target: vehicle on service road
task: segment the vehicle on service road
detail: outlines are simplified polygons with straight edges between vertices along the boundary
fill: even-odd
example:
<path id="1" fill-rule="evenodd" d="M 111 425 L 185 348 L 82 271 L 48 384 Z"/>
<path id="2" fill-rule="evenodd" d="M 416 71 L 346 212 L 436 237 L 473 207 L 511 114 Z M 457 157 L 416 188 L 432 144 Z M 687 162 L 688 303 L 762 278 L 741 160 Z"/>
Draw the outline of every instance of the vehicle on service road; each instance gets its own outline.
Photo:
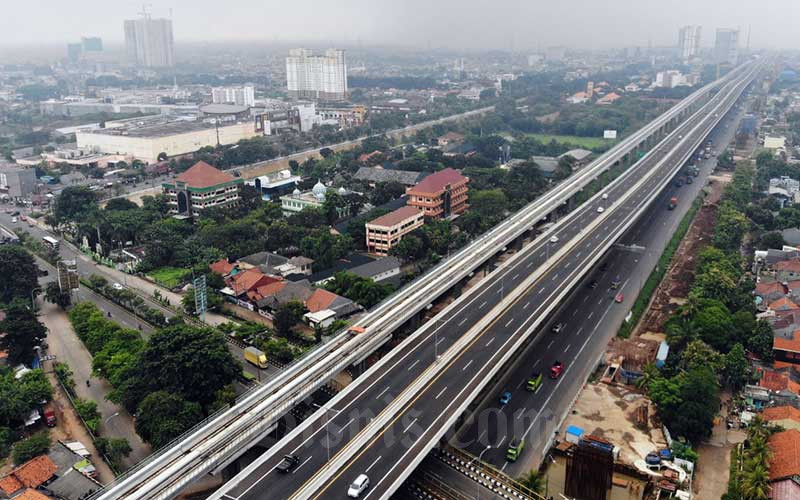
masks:
<path id="1" fill-rule="evenodd" d="M 553 379 L 557 379 L 562 373 L 564 369 L 564 364 L 559 361 L 555 361 L 553 365 L 551 366 L 550 371 L 550 378 Z"/>
<path id="2" fill-rule="evenodd" d="M 358 498 L 369 486 L 369 478 L 364 474 L 360 474 L 356 479 L 349 487 L 347 493 L 349 497 L 354 498 Z"/>
<path id="3" fill-rule="evenodd" d="M 612 289 L 616 289 L 620 286 L 621 282 L 621 280 L 619 276 L 616 276 L 614 280 L 611 283 L 611 287 Z"/>
<path id="4" fill-rule="evenodd" d="M 499 399 L 500 406 L 501 405 L 505 405 L 509 403 L 513 394 L 509 391 L 504 391 L 501 395 Z"/>
<path id="5" fill-rule="evenodd" d="M 601 206 L 600 205 L 597 209 L 598 214 L 599 213 L 603 213 L 604 212 L 604 208 Z"/>
<path id="6" fill-rule="evenodd" d="M 55 412 L 51 403 L 48 403 L 43 409 L 43 414 L 47 427 L 55 427 L 57 421 Z"/>
<path id="7" fill-rule="evenodd" d="M 559 241 L 558 237 L 554 235 L 549 240 L 550 243 L 557 243 Z"/>
<path id="8" fill-rule="evenodd" d="M 615 302 L 619 303 L 623 302 L 624 298 L 623 294 L 620 291 L 615 297 Z"/>
<path id="9" fill-rule="evenodd" d="M 264 369 L 268 367 L 267 358 L 266 354 L 262 351 L 254 347 L 250 346 L 244 349 L 244 356 L 245 360 L 259 368 Z"/>
<path id="10" fill-rule="evenodd" d="M 671 197 L 667 206 L 668 210 L 672 210 L 676 207 L 678 202 L 678 198 L 676 197 Z"/>
<path id="11" fill-rule="evenodd" d="M 284 473 L 288 473 L 293 469 L 299 464 L 300 460 L 298 456 L 289 454 L 284 456 L 281 462 L 276 467 L 279 472 Z"/>

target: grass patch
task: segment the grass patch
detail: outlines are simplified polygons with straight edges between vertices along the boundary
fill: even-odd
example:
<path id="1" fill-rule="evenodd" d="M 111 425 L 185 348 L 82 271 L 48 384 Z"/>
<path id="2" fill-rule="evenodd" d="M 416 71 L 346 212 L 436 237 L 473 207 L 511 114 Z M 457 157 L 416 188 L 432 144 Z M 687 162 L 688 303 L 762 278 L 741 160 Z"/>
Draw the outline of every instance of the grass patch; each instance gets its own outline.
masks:
<path id="1" fill-rule="evenodd" d="M 181 284 L 187 276 L 192 272 L 188 269 L 171 267 L 166 266 L 166 267 L 157 268 L 147 273 L 149 277 L 159 284 L 168 288 L 173 288 Z"/>
<path id="2" fill-rule="evenodd" d="M 645 282 L 631 310 L 631 317 L 630 321 L 623 323 L 618 332 L 619 336 L 625 338 L 629 337 L 632 330 L 639 321 L 644 313 L 654 292 L 663 279 L 669 267 L 669 265 L 683 238 L 686 234 L 694 218 L 702 203 L 704 192 L 702 192 L 694 201 L 688 212 L 685 214 L 672 237 L 666 246 L 658 262 L 656 267 Z"/>
<path id="3" fill-rule="evenodd" d="M 588 149 L 602 148 L 607 145 L 611 144 L 615 141 L 605 139 L 598 137 L 584 137 L 568 135 L 535 134 L 534 134 L 529 134 L 527 135 L 543 143 L 549 143 L 552 139 L 559 143 L 573 145 L 581 148 Z"/>

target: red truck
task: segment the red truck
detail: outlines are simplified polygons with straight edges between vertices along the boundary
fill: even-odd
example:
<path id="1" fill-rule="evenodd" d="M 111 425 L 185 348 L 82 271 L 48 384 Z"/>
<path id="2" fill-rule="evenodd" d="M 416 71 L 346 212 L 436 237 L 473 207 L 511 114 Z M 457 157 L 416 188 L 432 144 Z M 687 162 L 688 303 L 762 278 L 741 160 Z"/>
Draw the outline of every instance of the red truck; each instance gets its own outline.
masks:
<path id="1" fill-rule="evenodd" d="M 54 410 L 52 404 L 47 404 L 43 409 L 43 413 L 45 421 L 47 427 L 56 427 L 56 415 Z"/>
<path id="2" fill-rule="evenodd" d="M 676 197 L 671 197 L 668 206 L 668 210 L 672 210 L 676 207 L 678 202 L 678 198 Z"/>

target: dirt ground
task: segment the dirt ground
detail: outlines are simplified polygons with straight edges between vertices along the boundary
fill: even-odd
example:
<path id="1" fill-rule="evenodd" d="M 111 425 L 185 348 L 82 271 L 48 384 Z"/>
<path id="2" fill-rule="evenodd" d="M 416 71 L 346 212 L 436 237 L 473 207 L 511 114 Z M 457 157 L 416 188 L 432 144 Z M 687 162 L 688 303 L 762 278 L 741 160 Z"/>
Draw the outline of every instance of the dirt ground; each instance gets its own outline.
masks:
<path id="1" fill-rule="evenodd" d="M 723 404 L 722 410 L 715 424 L 711 438 L 697 449 L 699 456 L 699 464 L 693 481 L 693 490 L 697 498 L 701 500 L 720 498 L 726 492 L 730 463 L 730 452 L 735 445 L 744 441 L 745 437 L 745 431 L 738 429 L 727 429 L 725 423 L 727 412 L 727 406 Z M 730 394 L 722 394 L 721 398 L 724 402 L 730 399 Z"/>
<path id="2" fill-rule="evenodd" d="M 651 417 L 646 430 L 635 426 L 635 415 L 638 407 L 645 405 L 649 406 L 649 415 L 653 415 L 655 411 L 648 399 L 642 394 L 632 389 L 597 382 L 587 384 L 582 390 L 570 415 L 566 418 L 560 433 L 564 438 L 567 427 L 573 425 L 580 427 L 587 434 L 601 437 L 621 447 L 620 460 L 631 465 L 635 460 L 642 459 L 650 452 L 667 446 L 662 433 Z"/>
<path id="3" fill-rule="evenodd" d="M 639 327 L 639 331 L 661 332 L 666 321 L 672 312 L 678 308 L 688 296 L 690 285 L 694 279 L 695 258 L 699 249 L 709 243 L 716 220 L 718 204 L 725 186 L 731 179 L 731 174 L 724 173 L 719 175 L 713 175 L 709 177 L 710 183 L 706 188 L 707 194 L 703 204 L 674 256 L 669 270 L 654 294 L 653 299 Z"/>

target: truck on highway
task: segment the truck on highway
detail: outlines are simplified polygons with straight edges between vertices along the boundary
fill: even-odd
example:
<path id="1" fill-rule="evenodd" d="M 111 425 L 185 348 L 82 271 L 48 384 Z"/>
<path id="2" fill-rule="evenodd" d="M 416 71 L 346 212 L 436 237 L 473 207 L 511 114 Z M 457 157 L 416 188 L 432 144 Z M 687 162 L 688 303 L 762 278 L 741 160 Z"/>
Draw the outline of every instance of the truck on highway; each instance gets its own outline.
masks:
<path id="1" fill-rule="evenodd" d="M 507 449 L 506 458 L 509 461 L 513 462 L 517 460 L 521 454 L 524 447 L 524 440 L 516 438 L 512 438 Z"/>
<path id="2" fill-rule="evenodd" d="M 263 369 L 267 368 L 267 356 L 263 351 L 251 346 L 244 349 L 244 359 L 259 368 Z"/>
<path id="3" fill-rule="evenodd" d="M 667 206 L 668 210 L 672 210 L 675 208 L 676 208 L 678 202 L 678 198 L 676 197 L 671 197 Z"/>

